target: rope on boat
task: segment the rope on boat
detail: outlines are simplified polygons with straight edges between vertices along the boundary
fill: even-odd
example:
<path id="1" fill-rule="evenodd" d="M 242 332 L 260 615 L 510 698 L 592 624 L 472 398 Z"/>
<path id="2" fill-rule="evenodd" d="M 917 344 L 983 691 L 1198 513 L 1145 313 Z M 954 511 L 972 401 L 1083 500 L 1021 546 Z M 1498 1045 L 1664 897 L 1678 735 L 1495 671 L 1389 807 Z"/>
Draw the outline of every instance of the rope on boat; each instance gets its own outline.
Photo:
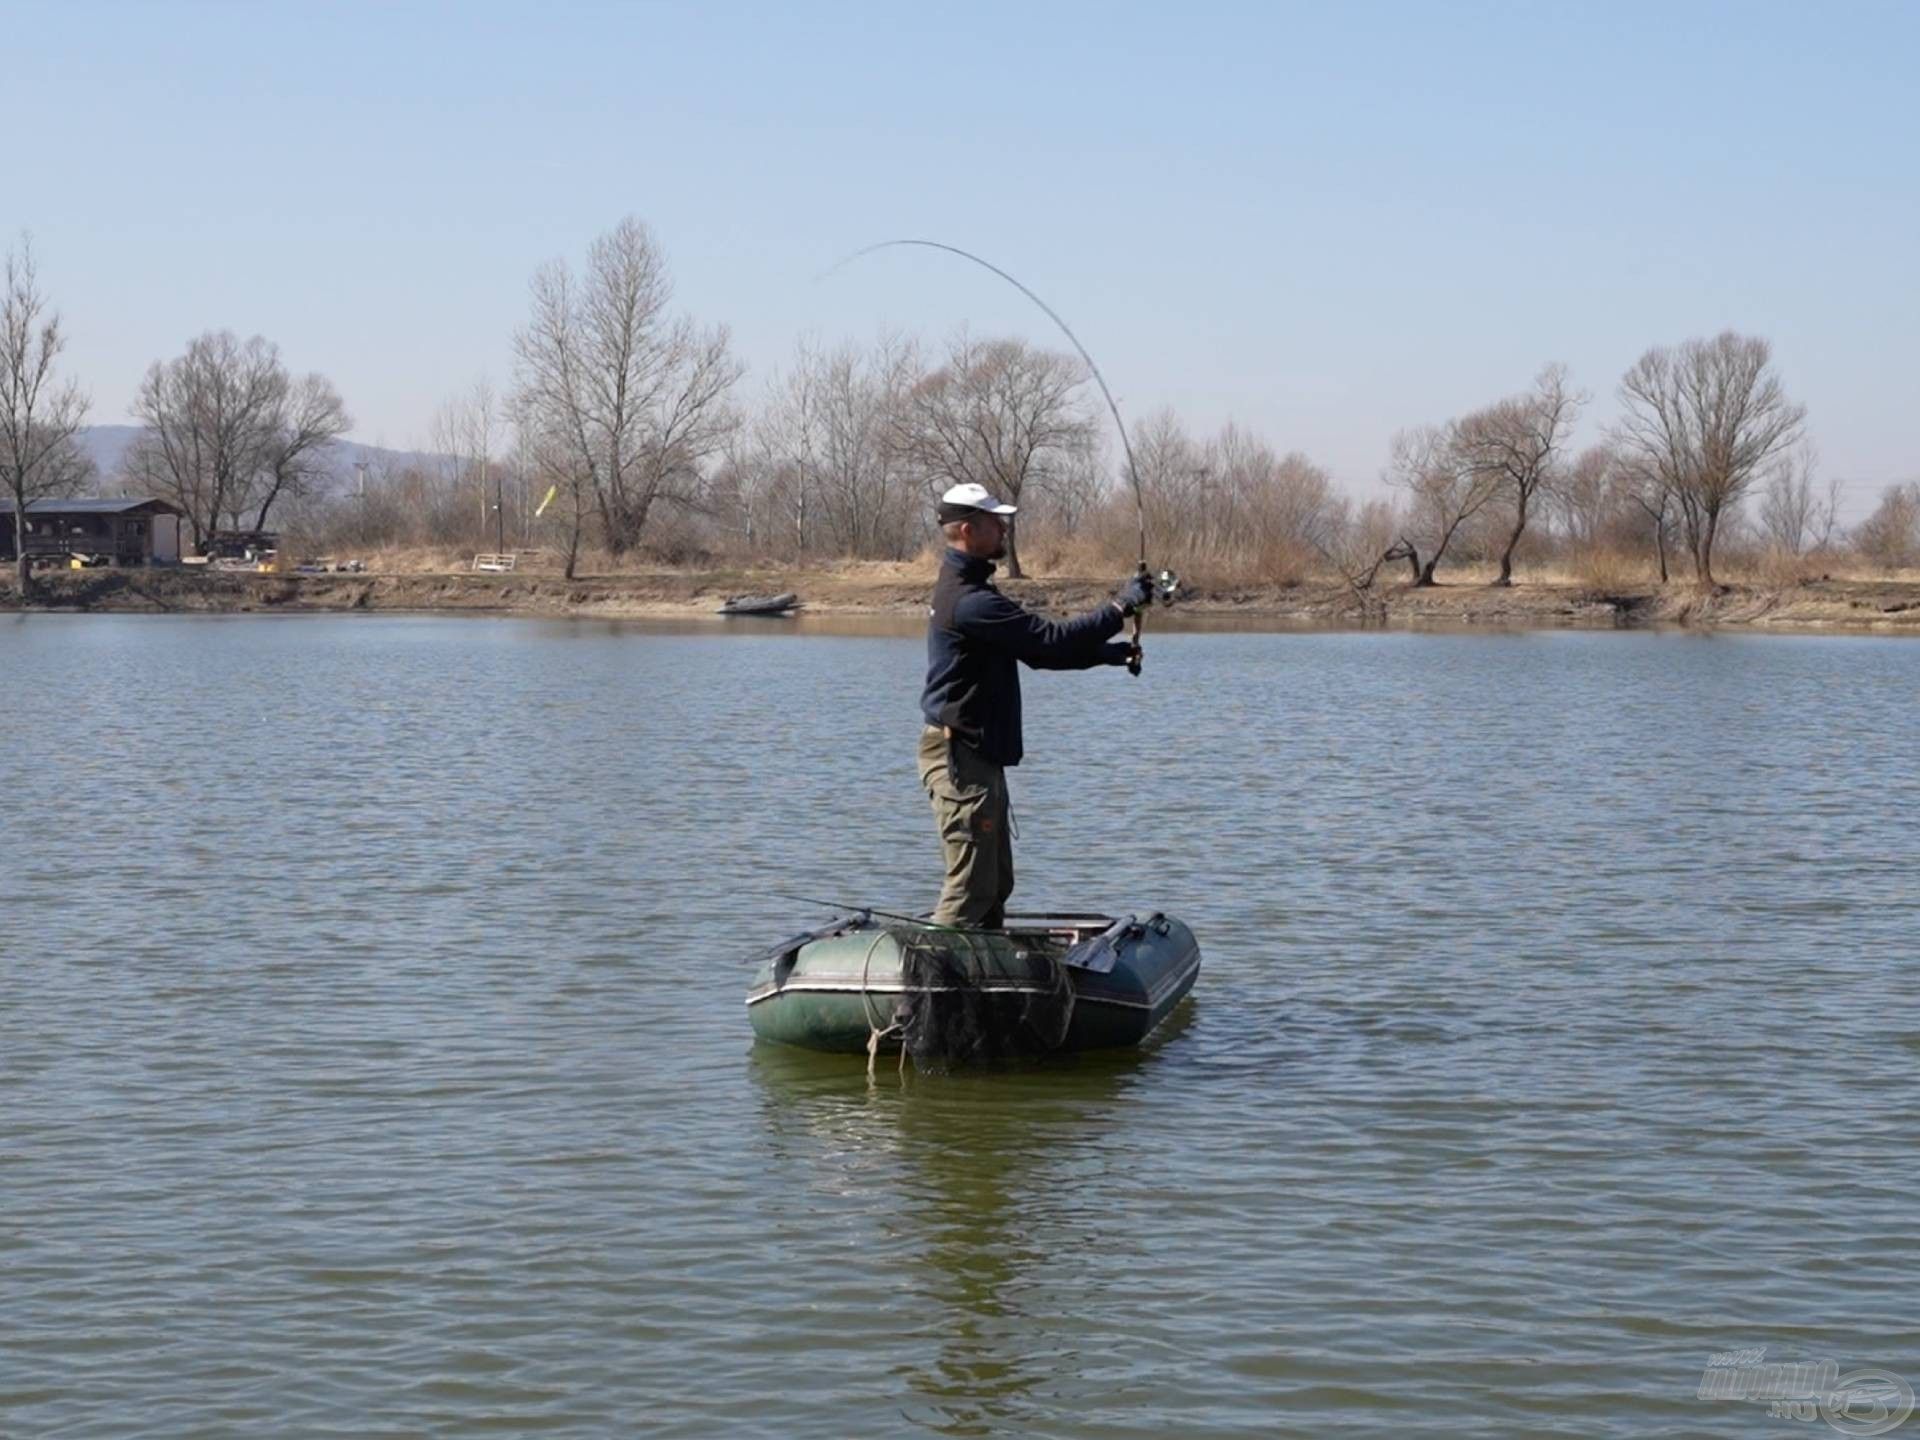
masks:
<path id="1" fill-rule="evenodd" d="M 1053 1037 L 1051 1048 L 1056 1047 L 1063 1042 L 1070 1030 L 1078 993 L 1072 984 L 1065 965 L 1060 957 L 1049 954 L 1046 958 L 1054 971 L 1056 995 L 1064 989 L 1065 995 L 1059 1034 Z"/>
<path id="2" fill-rule="evenodd" d="M 881 941 L 888 938 L 890 933 L 885 927 L 880 927 L 864 956 L 861 973 L 860 992 L 864 1015 L 868 1022 L 870 1031 L 867 1045 L 868 1061 L 867 1073 L 870 1084 L 875 1080 L 878 1049 L 882 1039 L 903 1029 L 902 1024 L 897 1018 L 883 1028 L 875 1018 L 870 1000 L 869 983 L 871 961 Z M 901 1067 L 904 1072 L 905 1049 L 903 1044 L 901 1055 Z"/>

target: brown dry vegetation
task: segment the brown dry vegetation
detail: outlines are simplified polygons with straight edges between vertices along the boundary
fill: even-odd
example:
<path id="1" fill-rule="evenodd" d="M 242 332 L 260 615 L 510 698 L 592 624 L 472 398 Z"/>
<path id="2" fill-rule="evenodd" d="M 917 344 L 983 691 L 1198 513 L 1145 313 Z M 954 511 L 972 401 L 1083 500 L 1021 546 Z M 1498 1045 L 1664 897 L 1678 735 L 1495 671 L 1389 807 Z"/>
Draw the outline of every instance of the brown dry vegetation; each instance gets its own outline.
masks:
<path id="1" fill-rule="evenodd" d="M 711 617 L 729 595 L 795 590 L 809 613 L 922 617 L 935 568 L 931 550 L 904 561 L 846 561 L 805 565 L 660 566 L 632 556 L 585 566 L 569 581 L 554 556 L 529 553 L 512 575 L 474 574 L 445 551 L 398 550 L 374 555 L 365 574 L 263 575 L 180 569 L 61 572 L 43 577 L 45 606 L 67 610 L 161 612 L 451 612 L 615 618 Z M 1597 573 L 1590 568 L 1539 571 L 1511 587 L 1496 586 L 1497 564 L 1461 568 L 1431 587 L 1381 580 L 1363 595 L 1328 570 L 1278 584 L 1206 572 L 1190 576 L 1178 607 L 1152 615 L 1149 628 L 1227 618 L 1284 625 L 1717 626 L 1872 629 L 1920 634 L 1920 570 L 1885 576 L 1863 574 L 1749 575 L 1711 589 L 1681 583 L 1659 585 L 1639 566 L 1624 560 Z M 1034 607 L 1064 614 L 1096 605 L 1112 588 L 1110 564 L 1090 573 L 1050 565 L 1040 577 L 1006 583 L 1007 590 Z M 1033 559 L 1060 559 L 1041 548 Z"/>

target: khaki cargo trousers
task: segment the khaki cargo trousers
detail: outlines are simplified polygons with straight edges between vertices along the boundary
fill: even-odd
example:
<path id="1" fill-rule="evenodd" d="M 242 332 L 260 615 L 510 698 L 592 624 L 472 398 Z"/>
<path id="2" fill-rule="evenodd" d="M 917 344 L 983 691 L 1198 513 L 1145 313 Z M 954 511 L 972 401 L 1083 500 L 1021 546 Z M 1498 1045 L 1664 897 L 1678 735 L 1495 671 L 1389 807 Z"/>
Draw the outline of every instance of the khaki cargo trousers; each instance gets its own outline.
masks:
<path id="1" fill-rule="evenodd" d="M 943 727 L 924 726 L 918 752 L 921 781 L 933 808 L 945 857 L 945 881 L 933 919 L 940 924 L 998 929 L 1004 924 L 1006 903 L 1014 888 L 1009 796 L 1004 768 L 987 760 L 963 740 L 950 739 Z"/>

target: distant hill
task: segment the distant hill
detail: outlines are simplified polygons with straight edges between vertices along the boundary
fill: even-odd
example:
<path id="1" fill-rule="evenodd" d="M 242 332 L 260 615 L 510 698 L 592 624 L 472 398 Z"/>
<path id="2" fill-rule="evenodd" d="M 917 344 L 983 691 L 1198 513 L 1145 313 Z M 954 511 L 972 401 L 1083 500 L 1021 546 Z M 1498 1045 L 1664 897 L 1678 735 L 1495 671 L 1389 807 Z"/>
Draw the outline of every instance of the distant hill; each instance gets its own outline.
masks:
<path id="1" fill-rule="evenodd" d="M 93 460 L 99 473 L 96 482 L 87 488 L 102 495 L 115 495 L 123 490 L 122 467 L 127 453 L 141 432 L 140 427 L 125 425 L 97 425 L 84 427 L 78 436 L 83 449 Z M 328 446 L 329 468 L 341 489 L 356 483 L 355 466 L 360 463 L 399 470 L 408 466 L 438 466 L 446 457 L 428 452 L 397 450 L 343 440 Z"/>

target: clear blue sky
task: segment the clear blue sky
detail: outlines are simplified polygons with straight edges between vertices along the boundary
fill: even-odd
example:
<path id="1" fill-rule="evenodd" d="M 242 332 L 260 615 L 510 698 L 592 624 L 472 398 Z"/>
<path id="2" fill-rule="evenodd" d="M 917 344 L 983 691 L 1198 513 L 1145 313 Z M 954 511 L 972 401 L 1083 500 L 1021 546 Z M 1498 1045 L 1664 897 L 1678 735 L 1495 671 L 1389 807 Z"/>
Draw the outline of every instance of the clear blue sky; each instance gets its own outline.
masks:
<path id="1" fill-rule="evenodd" d="M 927 236 L 977 250 L 1020 276 L 1073 322 L 1133 418 L 1168 403 L 1202 429 L 1231 417 L 1326 464 L 1354 491 L 1371 489 L 1395 428 L 1456 413 L 1524 386 L 1541 362 L 1563 359 L 1595 397 L 1586 434 L 1609 417 L 1617 376 L 1647 346 L 1732 327 L 1771 338 L 1789 390 L 1807 403 L 1825 469 L 1847 477 L 1855 515 L 1884 483 L 1920 475 L 1920 87 L 1920 3 L 893 5 L 0 3 L 0 45 L 9 54 L 0 236 L 31 229 L 99 423 L 120 423 L 145 366 L 209 327 L 266 334 L 294 367 L 330 374 L 370 443 L 417 444 L 436 405 L 484 372 L 504 386 L 530 273 L 633 212 L 652 224 L 669 253 L 684 307 L 731 326 L 755 387 L 803 335 L 866 338 L 889 326 L 940 336 L 960 322 L 1052 342 L 1045 320 L 990 277 L 934 252 L 892 251 L 817 281 L 833 260 L 882 237 Z"/>

